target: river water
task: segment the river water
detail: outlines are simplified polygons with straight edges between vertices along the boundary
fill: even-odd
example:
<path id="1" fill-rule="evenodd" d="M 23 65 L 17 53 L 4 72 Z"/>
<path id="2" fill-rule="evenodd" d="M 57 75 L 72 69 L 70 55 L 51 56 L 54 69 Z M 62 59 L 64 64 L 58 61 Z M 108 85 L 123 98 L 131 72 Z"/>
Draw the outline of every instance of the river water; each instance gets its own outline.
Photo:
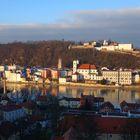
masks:
<path id="1" fill-rule="evenodd" d="M 99 97 L 104 97 L 105 101 L 109 101 L 113 103 L 116 106 L 114 107 L 118 107 L 121 101 L 122 102 L 124 100 L 128 102 L 135 103 L 140 103 L 140 90 L 124 89 L 117 89 L 119 88 L 114 89 L 98 88 L 83 87 L 79 87 L 61 86 L 52 86 L 46 85 L 48 86 L 43 87 L 39 85 L 33 85 L 15 84 L 7 84 L 7 89 L 11 91 L 15 91 L 14 90 L 18 91 L 27 92 L 30 96 L 34 96 L 38 93 L 42 94 L 40 95 L 45 95 L 49 93 L 55 95 L 53 96 L 64 97 L 62 96 L 71 97 L 80 97 L 81 93 L 85 94 L 86 95 L 93 95 Z"/>

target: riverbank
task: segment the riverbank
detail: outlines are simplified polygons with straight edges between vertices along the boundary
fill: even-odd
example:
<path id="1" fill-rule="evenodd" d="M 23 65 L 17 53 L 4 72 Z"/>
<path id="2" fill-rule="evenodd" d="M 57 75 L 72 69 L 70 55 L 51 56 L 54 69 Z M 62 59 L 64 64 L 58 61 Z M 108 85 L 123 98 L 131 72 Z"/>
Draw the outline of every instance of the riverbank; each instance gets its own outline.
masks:
<path id="1" fill-rule="evenodd" d="M 65 84 L 58 84 L 61 85 L 66 86 L 81 87 L 88 87 L 97 88 L 101 88 L 112 89 L 110 88 L 114 89 L 117 88 L 121 89 L 125 89 L 138 90 L 140 91 L 140 85 L 122 85 L 124 86 L 120 85 L 108 85 L 94 84 L 84 83 L 80 83 L 68 82 Z"/>
<path id="2" fill-rule="evenodd" d="M 64 86 L 79 87 L 84 87 L 99 88 L 113 88 L 128 89 L 135 89 L 133 90 L 138 89 L 140 90 L 140 85 L 122 85 L 124 86 L 118 85 L 105 85 L 97 84 L 83 83 L 71 82 L 67 82 L 63 84 L 60 84 L 55 81 L 56 82 L 47 83 L 43 83 L 45 84 L 36 82 L 30 81 L 28 82 L 5 82 L 8 84 L 14 84 L 29 85 L 33 85 L 46 86 L 50 85 L 51 86 Z M 2 80 L 1 82 L 0 80 L 0 84 L 3 84 Z"/>
<path id="3" fill-rule="evenodd" d="M 121 86 L 109 85 L 93 84 L 85 83 L 78 83 L 72 82 L 68 82 L 64 84 L 57 84 L 63 86 L 68 86 L 81 87 L 87 87 L 100 88 L 121 88 Z"/>

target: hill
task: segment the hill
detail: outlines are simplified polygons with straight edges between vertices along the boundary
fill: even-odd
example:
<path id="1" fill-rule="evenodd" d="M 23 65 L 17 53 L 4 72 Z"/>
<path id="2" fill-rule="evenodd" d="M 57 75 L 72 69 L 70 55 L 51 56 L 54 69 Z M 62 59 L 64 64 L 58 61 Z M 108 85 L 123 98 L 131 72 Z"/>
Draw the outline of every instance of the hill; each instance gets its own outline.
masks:
<path id="1" fill-rule="evenodd" d="M 134 56 L 130 54 L 126 54 L 107 52 L 101 52 L 91 49 L 73 49 L 69 50 L 68 47 L 73 42 L 67 41 L 43 41 L 39 42 L 35 42 L 25 43 L 18 42 L 6 44 L 0 44 L 0 64 L 10 64 L 14 63 L 23 66 L 28 65 L 37 66 L 48 67 L 53 66 L 51 67 L 57 66 L 58 58 L 61 57 L 63 62 L 63 66 L 67 67 L 71 67 L 72 66 L 72 62 L 74 59 L 78 59 L 83 63 L 92 63 L 100 67 L 106 66 L 110 68 L 120 67 L 127 68 L 140 68 L 140 58 Z"/>

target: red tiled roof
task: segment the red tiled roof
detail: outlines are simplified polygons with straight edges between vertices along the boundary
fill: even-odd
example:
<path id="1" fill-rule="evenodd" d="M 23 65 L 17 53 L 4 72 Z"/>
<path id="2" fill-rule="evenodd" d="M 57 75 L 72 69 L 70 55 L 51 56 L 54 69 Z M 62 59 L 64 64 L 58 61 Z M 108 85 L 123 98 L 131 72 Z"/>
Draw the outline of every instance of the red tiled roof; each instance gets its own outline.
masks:
<path id="1" fill-rule="evenodd" d="M 96 66 L 92 64 L 91 66 L 90 64 L 90 69 L 96 69 Z"/>
<path id="2" fill-rule="evenodd" d="M 21 109 L 21 106 L 17 105 L 5 105 L 7 106 L 2 106 L 2 108 L 1 109 L 6 112 L 15 111 L 13 110 Z"/>
<path id="3" fill-rule="evenodd" d="M 125 111 L 132 110 L 130 111 L 140 108 L 140 104 L 134 103 L 128 103 L 125 101 L 124 101 L 120 103 L 121 108 Z"/>
<path id="4" fill-rule="evenodd" d="M 46 101 L 47 99 L 47 97 L 45 96 L 39 96 L 37 100 L 40 101 Z"/>
<path id="5" fill-rule="evenodd" d="M 132 130 L 133 130 L 134 123 L 135 124 L 137 124 L 137 133 L 139 133 L 140 135 L 140 119 L 138 118 L 127 118 L 111 117 L 101 117 L 95 116 L 97 117 L 92 116 L 88 116 L 82 117 L 73 116 L 69 115 L 70 116 L 65 116 L 64 120 L 61 121 L 59 127 L 58 126 L 58 131 L 64 130 L 68 130 L 69 128 L 73 126 L 77 127 L 84 128 L 85 124 L 86 125 L 84 121 L 87 120 L 90 122 L 88 123 L 93 123 L 93 126 L 96 125 L 97 129 L 98 132 L 101 133 L 108 133 L 119 134 L 128 133 Z"/>
<path id="6" fill-rule="evenodd" d="M 26 108 L 30 109 L 34 109 L 35 107 L 35 103 L 34 103 L 30 101 L 22 103 L 21 102 L 20 106 Z"/>
<path id="7" fill-rule="evenodd" d="M 78 66 L 78 69 L 96 69 L 96 66 L 95 65 L 87 64 L 82 64 Z"/>

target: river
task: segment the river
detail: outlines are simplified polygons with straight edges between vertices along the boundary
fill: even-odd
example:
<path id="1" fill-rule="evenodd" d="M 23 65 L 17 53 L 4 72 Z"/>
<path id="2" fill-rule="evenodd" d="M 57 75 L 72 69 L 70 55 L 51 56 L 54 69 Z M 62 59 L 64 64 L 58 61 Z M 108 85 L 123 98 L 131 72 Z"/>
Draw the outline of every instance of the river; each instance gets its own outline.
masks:
<path id="1" fill-rule="evenodd" d="M 133 89 L 127 89 L 109 88 L 110 89 L 104 88 L 97 88 L 83 87 L 79 87 L 61 86 L 52 86 L 48 85 L 44 87 L 43 87 L 39 85 L 33 85 L 15 84 L 7 84 L 7 89 L 11 91 L 15 91 L 13 90 L 19 91 L 26 92 L 31 96 L 33 96 L 37 94 L 38 93 L 42 93 L 40 94 L 45 95 L 49 93 L 55 95 L 53 96 L 64 97 L 62 96 L 71 97 L 80 97 L 81 93 L 88 95 L 93 95 L 99 97 L 104 97 L 105 101 L 109 101 L 113 103 L 115 107 L 118 107 L 121 101 L 122 102 L 124 100 L 128 102 L 135 103 L 140 103 L 140 90 Z"/>

